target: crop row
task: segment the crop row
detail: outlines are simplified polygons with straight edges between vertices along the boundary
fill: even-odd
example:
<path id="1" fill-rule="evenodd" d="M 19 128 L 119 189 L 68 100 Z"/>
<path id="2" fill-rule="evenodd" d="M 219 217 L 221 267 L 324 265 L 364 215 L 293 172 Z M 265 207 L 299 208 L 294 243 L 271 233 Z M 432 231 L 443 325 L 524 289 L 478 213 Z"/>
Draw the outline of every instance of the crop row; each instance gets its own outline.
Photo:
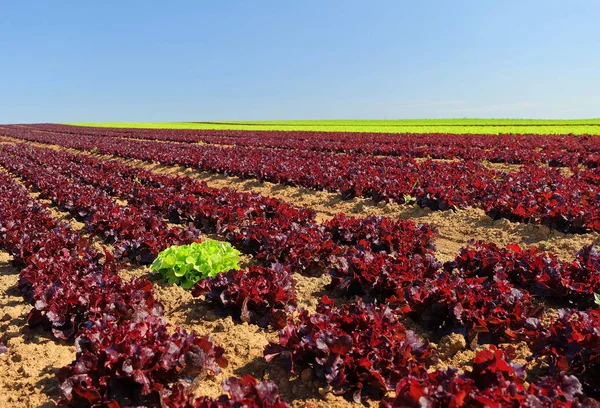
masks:
<path id="1" fill-rule="evenodd" d="M 413 203 L 436 210 L 444 210 L 478 206 L 494 219 L 505 218 L 514 221 L 540 223 L 564 232 L 581 233 L 600 230 L 600 188 L 597 184 L 597 175 L 593 172 L 581 172 L 577 170 L 573 176 L 566 176 L 558 170 L 531 164 L 513 172 L 492 171 L 476 161 L 438 162 L 430 160 L 419 163 L 409 158 L 369 157 L 352 154 L 346 155 L 237 147 L 226 148 L 110 138 L 96 138 L 89 136 L 74 137 L 63 134 L 40 132 L 14 127 L 3 132 L 22 139 L 52 144 L 171 165 L 176 164 L 206 171 L 340 193 L 345 198 L 360 196 L 402 203 Z"/>
<path id="2" fill-rule="evenodd" d="M 32 129 L 75 135 L 87 135 L 95 137 L 111 137 L 191 143 L 201 142 L 206 144 L 272 148 L 341 153 L 356 153 L 370 155 L 383 155 L 422 158 L 449 159 L 462 159 L 519 164 L 532 163 L 543 163 L 552 166 L 572 166 L 580 164 L 596 168 L 600 163 L 600 143 L 595 136 L 519 135 L 477 135 L 425 134 L 339 133 L 292 131 L 185 130 L 165 129 L 130 129 L 85 127 L 51 124 L 31 125 Z"/>
<path id="3" fill-rule="evenodd" d="M 116 273 L 116 264 L 93 249 L 87 240 L 72 230 L 68 224 L 57 221 L 44 206 L 30 197 L 29 192 L 4 173 L 0 177 L 0 247 L 12 254 L 14 265 L 21 268 L 18 288 L 33 308 L 28 317 L 29 325 L 51 329 L 57 338 L 65 338 L 76 343 L 77 353 L 74 362 L 60 370 L 57 374 L 64 397 L 62 404 L 79 407 L 92 406 L 98 407 L 159 406 L 185 407 L 177 401 L 183 397 L 180 386 L 172 386 L 176 381 L 186 375 L 202 373 L 217 373 L 227 362 L 222 348 L 214 345 L 209 337 L 186 332 L 178 328 L 170 330 L 163 317 L 163 307 L 153 298 L 150 281 L 135 279 L 128 283 L 122 281 Z M 229 379 L 224 387 L 232 395 L 219 398 L 219 407 L 231 407 L 243 401 L 253 407 L 288 406 L 280 400 L 272 383 L 258 382 L 246 376 L 243 380 Z M 278 405 L 261 403 L 263 398 L 277 401 Z M 217 403 L 205 397 L 205 403 Z"/>
<path id="4" fill-rule="evenodd" d="M 309 253 L 303 260 L 316 253 L 320 255 L 312 259 L 321 271 L 327 265 L 333 278 L 330 289 L 349 295 L 362 295 L 368 301 L 388 302 L 395 312 L 413 317 L 424 327 L 437 330 L 441 334 L 459 331 L 465 333 L 470 340 L 495 343 L 525 339 L 541 354 L 549 354 L 553 359 L 552 370 L 572 372 L 581 378 L 588 392 L 596 393 L 593 383 L 599 367 L 593 327 L 594 312 L 565 312 L 565 315 L 580 317 L 582 323 L 576 329 L 590 334 L 581 336 L 564 334 L 558 341 L 541 326 L 539 298 L 557 297 L 565 302 L 574 300 L 583 308 L 589 306 L 594 292 L 598 287 L 598 250 L 592 247 L 584 248 L 572 264 L 558 263 L 551 254 L 522 251 L 516 247 L 502 249 L 480 244 L 473 250 L 460 253 L 455 262 L 441 267 L 434 257 L 429 241 L 413 246 L 421 251 L 394 250 L 393 239 L 381 239 L 385 234 L 372 232 L 387 226 L 382 218 L 362 220 L 339 217 L 324 230 L 309 219 L 302 223 L 290 223 L 275 216 L 271 218 L 244 218 L 243 225 L 259 222 L 265 235 L 259 243 L 278 242 L 278 247 L 263 247 L 263 253 L 267 260 L 288 261 L 288 266 L 300 271 L 314 273 L 317 269 L 307 268 L 304 262 L 289 262 L 294 257 L 286 258 L 268 252 L 274 249 L 280 254 L 299 256 L 297 237 L 302 236 L 301 246 Z M 194 195 L 173 196 L 175 185 L 198 191 L 203 187 L 188 179 L 153 175 L 146 179 L 144 170 L 116 173 L 124 183 L 129 179 L 132 184 L 120 186 L 131 192 L 129 199 L 147 200 L 148 206 L 163 205 L 163 211 L 177 201 L 193 199 Z M 223 307 L 233 308 L 243 320 L 253 311 L 243 299 L 230 297 L 257 282 L 238 273 L 205 282 L 197 289 L 198 293 L 209 292 L 208 300 Z M 122 164 L 65 153 L 49 156 L 30 148 L 29 156 L 39 161 L 57 161 L 55 165 L 84 178 L 85 167 L 97 177 L 105 177 L 120 166 L 127 170 Z M 318 368 L 310 361 L 332 364 L 345 354 L 347 345 L 335 349 L 327 361 L 308 350 L 301 350 L 300 366 L 306 363 L 313 369 Z M 373 378 L 383 375 L 380 369 L 371 369 L 362 380 L 354 378 L 340 384 L 339 392 L 356 391 L 365 387 L 367 382 L 373 386 Z M 279 345 L 293 355 L 292 350 L 288 349 L 290 331 L 307 323 L 291 320 L 282 332 Z M 369 393 L 379 393 L 394 387 L 399 377 L 410 377 L 415 373 L 405 373 L 386 380 Z M 267 297 L 290 286 L 284 278 L 278 278 L 282 285 L 271 285 L 260 297 Z M 240 229 L 235 223 L 201 223 L 197 225 L 220 225 L 224 232 Z M 338 385 L 329 368 L 323 368 L 321 378 L 334 385 Z M 28 155 L 21 146 L 5 150 L 20 154 L 23 161 Z M 347 343 L 343 328 L 326 335 L 343 337 L 340 341 Z M 347 370 L 354 370 L 357 363 L 357 357 L 346 360 Z M 281 309 L 271 309 L 271 316 L 279 315 L 270 322 L 281 322 Z M 369 367 L 382 364 L 381 357 L 375 353 Z M 319 344 L 316 337 L 303 339 L 299 344 Z M 552 325 L 550 331 L 559 329 L 556 325 L 571 324 L 563 319 Z M 168 195 L 159 196 L 161 190 L 170 192 L 174 202 L 167 203 Z M 546 292 L 532 290 L 538 286 L 548 288 Z M 153 191 L 144 186 L 159 182 Z M 236 214 L 247 214 L 247 210 L 236 208 Z M 92 184 L 101 182 L 90 177 L 87 182 Z M 269 240 L 268 234 L 274 231 L 275 239 Z M 321 256 L 324 248 L 328 248 L 327 256 Z M 321 234 L 306 234 L 307 229 Z M 202 201 L 193 201 L 192 209 Z M 189 220 L 197 220 L 197 214 L 193 214 Z M 257 275 L 267 276 L 262 270 Z M 236 241 L 243 247 L 247 243 Z M 372 347 L 361 343 L 360 347 Z M 39 169 L 51 167 L 47 164 Z M 426 362 L 420 361 L 418 367 Z"/>

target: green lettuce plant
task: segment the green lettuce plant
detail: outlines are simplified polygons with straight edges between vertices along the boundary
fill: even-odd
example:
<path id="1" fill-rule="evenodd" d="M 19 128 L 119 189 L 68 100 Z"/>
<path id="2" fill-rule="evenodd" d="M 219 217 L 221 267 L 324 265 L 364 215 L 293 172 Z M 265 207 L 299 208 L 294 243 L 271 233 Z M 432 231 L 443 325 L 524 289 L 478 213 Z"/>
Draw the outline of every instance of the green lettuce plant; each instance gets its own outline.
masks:
<path id="1" fill-rule="evenodd" d="M 239 269 L 240 253 L 228 243 L 208 240 L 201 243 L 194 243 L 187 245 L 170 247 L 159 253 L 157 257 L 151 266 L 152 270 L 159 273 L 170 284 L 178 284 L 184 288 L 189 289 L 198 281 L 207 277 L 213 277 L 222 272 L 226 272 L 233 269 Z"/>

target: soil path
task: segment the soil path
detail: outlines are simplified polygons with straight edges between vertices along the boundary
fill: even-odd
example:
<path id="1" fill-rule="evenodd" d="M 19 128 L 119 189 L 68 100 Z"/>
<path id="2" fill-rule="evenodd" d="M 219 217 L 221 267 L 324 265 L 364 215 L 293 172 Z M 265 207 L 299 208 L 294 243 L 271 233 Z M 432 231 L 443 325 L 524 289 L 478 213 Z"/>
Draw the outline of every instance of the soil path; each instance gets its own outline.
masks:
<path id="1" fill-rule="evenodd" d="M 58 369 L 72 362 L 75 356 L 75 347 L 57 340 L 50 334 L 40 329 L 32 329 L 26 325 L 27 316 L 31 308 L 23 299 L 16 287 L 18 279 L 18 271 L 10 265 L 10 256 L 5 252 L 0 252 L 0 335 L 4 338 L 7 349 L 6 353 L 0 355 L 0 407 L 25 408 L 56 407 L 55 401 L 61 396 L 55 374 Z"/>

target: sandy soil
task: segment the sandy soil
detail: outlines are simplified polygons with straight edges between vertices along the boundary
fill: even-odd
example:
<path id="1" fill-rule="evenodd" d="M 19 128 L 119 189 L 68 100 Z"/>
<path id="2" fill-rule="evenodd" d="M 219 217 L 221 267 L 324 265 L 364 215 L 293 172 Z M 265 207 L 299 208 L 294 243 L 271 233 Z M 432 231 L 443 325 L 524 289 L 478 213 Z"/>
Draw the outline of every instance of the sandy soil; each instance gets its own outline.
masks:
<path id="1" fill-rule="evenodd" d="M 532 245 L 554 252 L 562 259 L 570 260 L 575 252 L 584 245 L 600 241 L 598 234 L 573 235 L 560 233 L 543 226 L 514 223 L 504 220 L 494 221 L 477 208 L 458 212 L 437 212 L 412 206 L 376 203 L 365 199 L 343 200 L 336 194 L 205 173 L 201 173 L 175 166 L 166 166 L 132 160 L 120 160 L 128 164 L 167 174 L 184 174 L 206 182 L 213 187 L 229 187 L 241 191 L 251 191 L 278 198 L 315 209 L 321 222 L 341 212 L 357 216 L 380 215 L 410 219 L 437 227 L 439 237 L 436 242 L 439 258 L 443 261 L 453 259 L 459 249 L 473 239 L 505 245 L 512 242 L 524 245 Z M 275 381 L 286 399 L 295 407 L 307 406 L 341 408 L 355 405 L 340 397 L 335 396 L 313 379 L 310 369 L 289 377 L 277 363 L 267 364 L 262 355 L 265 344 L 277 340 L 277 333 L 239 322 L 217 314 L 185 290 L 177 286 L 169 286 L 152 275 L 147 267 L 131 267 L 120 272 L 122 278 L 145 277 L 153 281 L 155 296 L 165 307 L 166 317 L 170 324 L 203 333 L 210 333 L 217 344 L 225 348 L 230 364 L 217 378 L 198 379 L 191 385 L 196 395 L 218 396 L 221 392 L 220 382 L 228 376 L 248 374 Z M 74 347 L 59 343 L 46 334 L 27 329 L 25 320 L 30 307 L 24 303 L 14 286 L 18 278 L 17 271 L 9 267 L 7 254 L 0 254 L 0 328 L 7 338 L 8 353 L 0 356 L 0 370 L 5 367 L 8 373 L 0 378 L 0 406 L 31 407 L 49 407 L 58 395 L 53 371 L 71 362 L 75 354 Z M 452 335 L 432 346 L 437 348 L 441 357 L 440 363 L 431 369 L 453 366 L 467 371 L 476 352 L 469 349 L 461 335 Z M 300 306 L 310 310 L 314 309 L 328 281 L 328 277 L 310 278 L 294 274 Z M 70 217 L 50 206 L 53 215 L 69 223 L 77 230 L 82 230 L 83 224 L 76 222 Z M 516 345 L 518 359 L 524 362 L 530 353 L 524 343 Z M 429 337 L 429 333 L 424 332 L 412 322 L 406 320 L 407 327 L 413 329 L 422 337 Z M 556 312 L 548 308 L 546 322 Z M 244 264 L 251 264 L 253 259 L 244 259 Z"/>
<path id="2" fill-rule="evenodd" d="M 9 265 L 10 256 L 4 252 L 0 252 L 0 334 L 5 340 L 8 351 L 0 356 L 0 407 L 28 408 L 41 407 L 53 407 L 60 394 L 55 376 L 56 370 L 70 363 L 75 358 L 75 347 L 65 344 L 54 339 L 52 335 L 41 330 L 27 328 L 26 321 L 31 306 L 25 303 L 17 289 L 18 271 Z"/>

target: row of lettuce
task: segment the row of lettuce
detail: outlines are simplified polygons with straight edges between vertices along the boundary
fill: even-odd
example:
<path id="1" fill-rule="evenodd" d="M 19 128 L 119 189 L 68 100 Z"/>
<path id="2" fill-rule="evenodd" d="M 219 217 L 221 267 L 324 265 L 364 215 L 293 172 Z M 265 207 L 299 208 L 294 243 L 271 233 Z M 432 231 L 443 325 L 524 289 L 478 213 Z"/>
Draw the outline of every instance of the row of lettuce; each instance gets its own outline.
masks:
<path id="1" fill-rule="evenodd" d="M 595 246 L 584 247 L 571 262 L 560 262 L 552 254 L 510 246 L 502 249 L 492 244 L 478 243 L 461 251 L 454 261 L 442 265 L 435 259 L 434 234 L 430 228 L 407 221 L 373 217 L 362 219 L 340 215 L 321 225 L 315 222 L 314 212 L 294 207 L 282 201 L 225 189 L 213 189 L 189 178 L 159 175 L 111 161 L 65 152 L 53 152 L 24 145 L 14 145 L 0 151 L 0 163 L 37 192 L 85 223 L 88 230 L 114 245 L 114 257 L 149 264 L 160 251 L 176 243 L 189 243 L 197 239 L 198 231 L 219 234 L 241 251 L 254 256 L 256 264 L 247 271 L 234 270 L 198 281 L 198 276 L 185 276 L 181 283 L 214 307 L 228 312 L 238 320 L 281 329 L 279 340 L 265 348 L 265 358 L 288 364 L 294 372 L 310 367 L 318 379 L 332 386 L 335 393 L 350 395 L 357 401 L 367 397 L 380 398 L 391 389 L 396 391 L 396 400 L 382 399 L 383 406 L 415 405 L 425 401 L 437 406 L 458 405 L 549 405 L 558 403 L 568 406 L 594 405 L 585 395 L 597 397 L 600 374 L 600 313 L 594 303 L 594 294 L 600 291 L 600 254 Z M 478 354 L 471 373 L 427 370 L 439 360 L 436 350 L 403 326 L 399 319 L 410 317 L 439 336 L 454 332 L 464 333 L 471 344 L 497 344 L 527 341 L 535 359 L 547 358 L 549 366 L 540 376 L 510 362 L 515 351 L 493 347 Z M 363 298 L 339 309 L 326 297 L 322 299 L 316 313 L 301 312 L 295 318 L 291 313 L 297 305 L 292 271 L 313 276 L 329 272 L 333 279 L 327 289 L 337 296 Z M 58 307 L 43 315 L 59 336 L 68 336 L 63 323 L 71 320 L 69 309 Z M 549 325 L 543 325 L 544 301 L 565 308 Z M 151 230 L 150 244 L 130 238 Z M 138 387 L 138 402 L 147 397 L 148 389 Z M 163 223 L 164 218 L 181 225 L 173 228 Z M 113 196 L 127 201 L 127 205 L 115 204 Z M 79 399 L 94 394 L 85 390 L 78 393 Z"/>
<path id="2" fill-rule="evenodd" d="M 581 164 L 590 167 L 597 167 L 600 163 L 600 141 L 596 136 L 550 135 L 478 135 L 444 134 L 403 134 L 357 133 L 346 132 L 342 133 L 290 131 L 191 130 L 171 129 L 130 129 L 85 127 L 54 124 L 26 125 L 35 130 L 47 131 L 79 136 L 109 137 L 164 141 L 184 143 L 202 143 L 216 145 L 275 148 L 308 151 L 411 157 L 419 158 L 484 160 L 500 163 L 522 164 L 541 163 L 553 166 L 571 167 Z"/>
<path id="3" fill-rule="evenodd" d="M 482 208 L 491 218 L 546 225 L 555 230 L 572 233 L 600 232 L 600 168 L 585 169 L 577 167 L 570 169 L 574 173 L 566 176 L 562 170 L 537 164 L 529 164 L 514 171 L 502 171 L 494 170 L 477 161 L 442 162 L 432 160 L 418 161 L 404 157 L 377 157 L 354 154 L 343 154 L 236 146 L 230 148 L 193 144 L 167 143 L 154 141 L 49 132 L 15 126 L 2 128 L 2 134 L 25 140 L 49 144 L 169 165 L 179 165 L 205 171 L 240 177 L 339 193 L 343 198 L 364 197 L 379 201 L 414 204 L 435 210 L 458 210 L 473 206 Z"/>

